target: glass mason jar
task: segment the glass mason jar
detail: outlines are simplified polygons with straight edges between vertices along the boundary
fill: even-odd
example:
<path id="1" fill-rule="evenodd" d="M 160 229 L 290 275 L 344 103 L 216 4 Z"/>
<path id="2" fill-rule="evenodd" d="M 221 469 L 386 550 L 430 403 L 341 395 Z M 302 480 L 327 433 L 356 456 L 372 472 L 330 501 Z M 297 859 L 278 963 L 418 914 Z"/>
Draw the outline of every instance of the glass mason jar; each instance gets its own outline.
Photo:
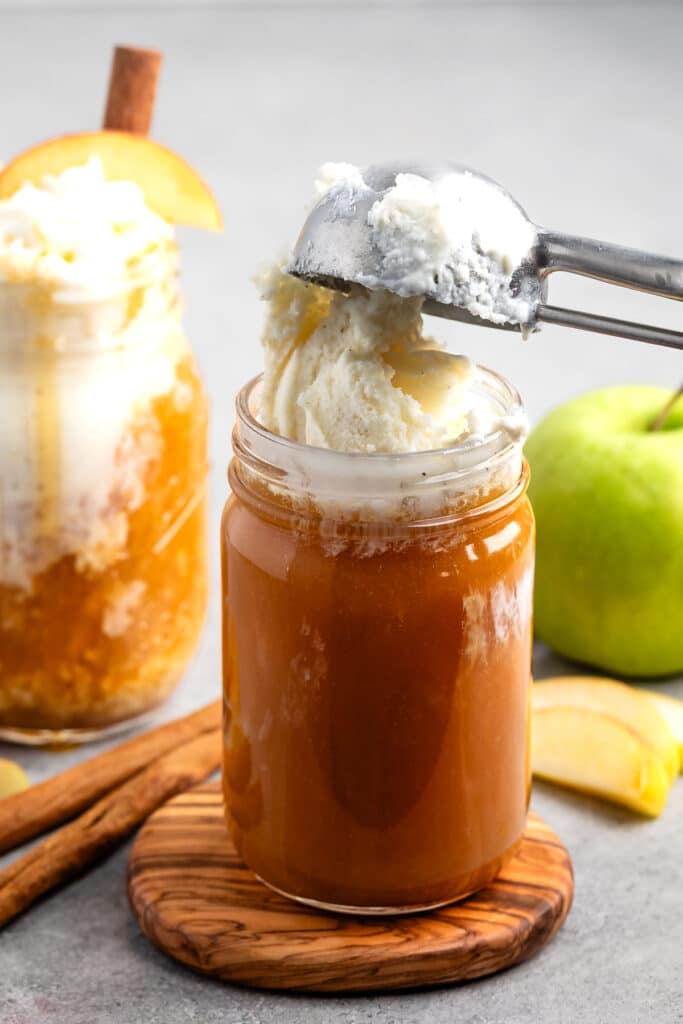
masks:
<path id="1" fill-rule="evenodd" d="M 207 593 L 207 405 L 202 384 L 180 322 L 176 273 L 151 281 L 138 281 L 123 293 L 87 301 L 60 299 L 38 284 L 0 283 L 0 406 L 3 418 L 0 453 L 0 737 L 35 743 L 86 739 L 111 730 L 159 704 L 178 681 L 196 645 L 204 617 Z"/>
<path id="2" fill-rule="evenodd" d="M 324 908 L 366 913 L 413 911 L 452 902 L 488 883 L 513 854 L 525 827 L 530 785 L 528 733 L 532 631 L 531 621 L 534 528 L 521 445 L 502 430 L 450 449 L 402 455 L 358 455 L 314 448 L 271 434 L 257 422 L 259 380 L 240 392 L 229 477 L 232 488 L 222 522 L 225 721 L 224 791 L 228 826 L 240 856 L 262 880 L 285 895 Z M 481 395 L 502 415 L 522 415 L 520 398 L 499 376 L 481 369 Z"/>

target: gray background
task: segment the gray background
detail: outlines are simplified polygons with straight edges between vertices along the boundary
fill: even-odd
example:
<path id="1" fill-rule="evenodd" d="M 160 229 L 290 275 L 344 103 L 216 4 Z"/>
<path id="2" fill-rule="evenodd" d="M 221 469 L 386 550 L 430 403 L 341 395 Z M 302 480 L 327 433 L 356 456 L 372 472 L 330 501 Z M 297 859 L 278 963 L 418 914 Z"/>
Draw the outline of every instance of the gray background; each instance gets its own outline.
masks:
<path id="1" fill-rule="evenodd" d="M 212 399 L 213 538 L 223 502 L 234 392 L 259 366 L 260 304 L 249 278 L 263 262 L 281 251 L 297 230 L 317 166 L 327 159 L 358 162 L 419 155 L 459 159 L 501 180 L 539 223 L 671 254 L 680 252 L 683 143 L 681 132 L 683 8 L 677 4 L 484 3 L 404 4 L 156 4 L 138 11 L 131 2 L 108 9 L 84 2 L 79 10 L 30 10 L 1 1 L 0 30 L 0 160 L 50 135 L 98 127 L 113 42 L 162 47 L 166 56 L 153 134 L 188 157 L 214 186 L 226 216 L 225 236 L 182 232 L 188 324 Z M 161 955 L 142 937 L 128 910 L 124 884 L 127 847 L 0 933 L 0 1021 L 4 1024 L 162 1024 L 269 1021 L 500 1024 L 540 1021 L 640 1024 L 682 1021 L 683 784 L 677 785 L 662 819 L 647 823 L 608 805 L 538 785 L 533 803 L 566 840 L 574 858 L 577 887 L 574 910 L 555 942 L 529 964 L 478 984 L 406 995 L 341 999 L 282 996 L 241 990 L 195 977 Z M 433 323 L 440 337 L 509 376 L 521 390 L 534 420 L 566 397 L 609 383 L 643 382 L 674 386 L 682 374 L 681 354 L 549 328 L 526 343 L 496 332 Z M 676 326 L 677 306 L 577 279 L 552 280 L 551 300 Z M 179 690 L 159 718 L 174 716 L 215 696 L 219 689 L 218 583 L 214 556 L 213 600 L 200 651 Z M 80 758 L 84 753 L 43 754 L 0 747 L 0 755 L 18 757 L 36 780 Z M 568 668 L 540 647 L 535 654 L 537 677 Z M 683 696 L 681 681 L 660 685 Z"/>

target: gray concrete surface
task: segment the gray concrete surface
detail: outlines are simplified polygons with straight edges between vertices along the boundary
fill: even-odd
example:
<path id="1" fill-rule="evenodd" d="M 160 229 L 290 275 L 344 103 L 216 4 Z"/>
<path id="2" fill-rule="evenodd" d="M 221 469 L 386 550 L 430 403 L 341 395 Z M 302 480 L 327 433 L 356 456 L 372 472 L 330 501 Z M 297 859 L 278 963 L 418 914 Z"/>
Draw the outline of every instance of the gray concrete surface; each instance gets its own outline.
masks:
<path id="1" fill-rule="evenodd" d="M 161 46 L 167 52 L 154 134 L 189 157 L 215 187 L 227 217 L 225 237 L 183 233 L 187 320 L 212 397 L 213 536 L 226 491 L 225 476 L 234 391 L 259 365 L 260 307 L 249 276 L 296 231 L 317 164 L 329 158 L 356 161 L 418 154 L 459 159 L 504 182 L 540 223 L 670 253 L 680 251 L 683 138 L 681 131 L 683 7 L 676 4 L 521 4 L 511 3 L 353 9 L 212 8 L 0 13 L 0 159 L 52 134 L 97 126 L 113 42 Z M 130 915 L 125 896 L 126 847 L 81 880 L 50 897 L 0 934 L 0 1023 L 7 1024 L 258 1024 L 275 1020 L 311 1024 L 530 1024 L 672 1024 L 683 1019 L 683 788 L 679 784 L 662 818 L 650 823 L 595 801 L 537 785 L 533 803 L 570 845 L 576 869 L 576 904 L 558 939 L 532 962 L 494 978 L 457 988 L 382 997 L 328 998 L 281 996 L 216 984 L 185 971 L 149 946 Z M 682 364 L 678 353 L 549 329 L 526 344 L 495 332 L 433 325 L 443 338 L 508 375 L 521 389 L 534 420 L 563 398 L 610 382 L 678 383 Z M 219 688 L 218 574 L 214 571 L 213 601 L 200 651 L 179 690 L 160 717 L 174 716 L 216 695 Z M 553 282 L 553 297 L 626 317 L 643 316 L 674 326 L 679 318 L 676 306 L 569 280 Z M 87 753 L 43 754 L 0 747 L 0 754 L 18 756 L 36 781 Z M 566 668 L 545 649 L 535 652 L 538 677 Z M 683 697 L 683 680 L 661 685 Z"/>

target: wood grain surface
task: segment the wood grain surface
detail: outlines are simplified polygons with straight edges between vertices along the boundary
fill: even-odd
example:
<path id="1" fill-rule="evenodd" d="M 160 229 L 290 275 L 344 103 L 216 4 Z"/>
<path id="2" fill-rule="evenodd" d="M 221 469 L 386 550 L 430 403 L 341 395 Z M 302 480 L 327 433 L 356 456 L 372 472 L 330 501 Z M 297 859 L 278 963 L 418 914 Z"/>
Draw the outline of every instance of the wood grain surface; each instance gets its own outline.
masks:
<path id="1" fill-rule="evenodd" d="M 219 783 L 203 784 L 169 801 L 148 820 L 136 839 L 129 861 L 129 896 L 134 913 L 148 938 L 172 957 L 193 968 L 224 980 L 261 988 L 327 992 L 400 989 L 462 981 L 488 975 L 523 961 L 549 942 L 566 918 L 573 896 L 573 873 L 569 853 L 554 832 L 532 812 L 518 853 L 493 884 L 464 901 L 425 914 L 385 917 L 359 917 L 322 913 L 290 901 L 264 886 L 240 861 L 230 841 L 223 818 Z"/>

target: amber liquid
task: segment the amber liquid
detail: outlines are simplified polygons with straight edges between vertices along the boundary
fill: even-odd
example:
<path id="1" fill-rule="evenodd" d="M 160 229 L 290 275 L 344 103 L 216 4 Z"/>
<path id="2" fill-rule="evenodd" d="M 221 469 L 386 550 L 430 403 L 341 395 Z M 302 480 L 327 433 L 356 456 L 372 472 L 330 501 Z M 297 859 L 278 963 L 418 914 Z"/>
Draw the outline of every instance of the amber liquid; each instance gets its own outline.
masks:
<path id="1" fill-rule="evenodd" d="M 30 591 L 14 586 L 0 586 L 0 730 L 99 730 L 143 713 L 161 701 L 177 683 L 195 647 L 204 617 L 207 594 L 206 481 L 207 408 L 203 389 L 192 360 L 186 357 L 177 365 L 175 385 L 183 387 L 185 399 L 179 408 L 172 391 L 151 401 L 128 426 L 116 459 L 134 458 L 153 432 L 157 451 L 145 470 L 142 501 L 130 512 L 122 495 L 111 492 L 108 522 L 125 522 L 125 541 L 115 559 L 102 570 L 80 564 L 78 551 L 60 558 L 33 578 Z M 121 623 L 106 624 L 118 607 Z M 45 515 L 51 515 L 48 501 L 40 528 L 46 530 Z"/>
<path id="2" fill-rule="evenodd" d="M 325 543 L 331 524 L 296 516 L 237 487 L 223 519 L 225 740 L 224 787 L 228 826 L 242 859 L 266 882 L 292 896 L 343 908 L 408 909 L 449 902 L 490 882 L 511 855 L 524 830 L 529 793 L 528 724 L 531 642 L 531 583 L 534 527 L 530 506 L 523 494 L 498 513 L 413 530 L 399 523 L 334 524 L 335 544 Z"/>

